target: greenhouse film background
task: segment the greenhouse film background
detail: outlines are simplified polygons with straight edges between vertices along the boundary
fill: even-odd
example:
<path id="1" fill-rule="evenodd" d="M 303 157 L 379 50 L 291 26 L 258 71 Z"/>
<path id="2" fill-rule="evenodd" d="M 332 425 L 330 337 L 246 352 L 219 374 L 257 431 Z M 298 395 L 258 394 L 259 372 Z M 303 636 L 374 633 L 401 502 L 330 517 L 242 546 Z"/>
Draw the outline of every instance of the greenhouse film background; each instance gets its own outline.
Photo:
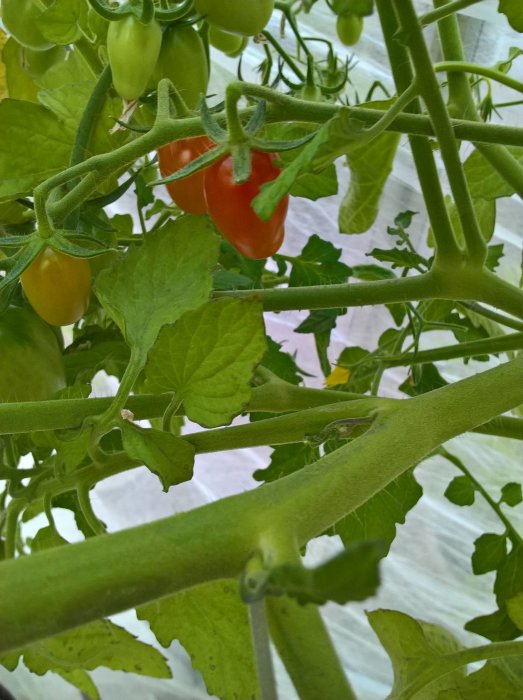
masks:
<path id="1" fill-rule="evenodd" d="M 500 532 L 499 520 L 481 498 L 468 508 L 458 508 L 442 496 L 456 472 L 446 460 L 436 456 L 422 463 L 415 475 L 425 494 L 398 529 L 391 551 L 381 567 L 382 581 L 378 594 L 361 604 L 325 605 L 321 610 L 340 658 L 359 700 L 383 700 L 390 691 L 393 676 L 390 661 L 367 622 L 365 610 L 387 607 L 445 627 L 466 645 L 482 644 L 486 640 L 462 629 L 468 619 L 491 611 L 494 573 L 476 577 L 469 566 L 474 540 L 483 532 Z M 100 483 L 93 494 L 93 508 L 112 532 L 186 510 L 258 486 L 251 474 L 269 463 L 270 447 L 228 451 L 226 464 L 214 455 L 198 455 L 193 480 L 163 494 L 156 478 L 145 467 Z M 341 260 L 350 266 L 369 262 L 366 254 L 374 247 L 390 247 L 386 230 L 398 213 L 408 210 L 417 212 L 409 231 L 416 250 L 427 251 L 427 221 L 407 139 L 404 135 L 380 204 L 380 214 L 369 232 L 362 236 L 340 236 L 336 217 L 349 177 L 347 168 L 338 163 L 339 194 L 316 202 L 293 197 L 286 225 L 286 238 L 280 252 L 287 255 L 299 254 L 311 234 L 317 233 L 343 251 Z M 172 680 L 151 679 L 99 668 L 91 674 L 103 700 L 202 700 L 209 698 L 199 673 L 193 670 L 188 655 L 176 641 L 168 650 L 161 648 L 146 624 L 137 620 L 133 611 L 112 618 L 144 641 L 160 648 L 172 667 Z M 350 74 L 352 83 L 347 92 L 352 103 L 357 89 L 361 97 L 377 79 L 393 93 L 388 60 L 376 15 L 366 18 L 362 37 L 353 51 L 336 41 L 333 15 L 322 0 L 306 15 L 299 16 L 306 35 L 328 38 L 341 56 L 354 54 L 357 63 Z M 505 483 L 520 478 L 523 454 L 520 442 L 469 433 L 451 441 L 447 447 L 462 460 L 493 496 Z M 485 0 L 458 13 L 467 60 L 489 66 L 507 54 L 510 46 L 520 46 L 521 36 L 511 30 L 504 16 L 497 13 L 498 0 Z M 277 342 L 285 341 L 284 350 L 296 353 L 297 364 L 311 376 L 305 379 L 308 386 L 324 385 L 312 336 L 291 333 L 307 315 L 307 311 L 265 315 L 267 332 Z M 348 343 L 370 349 L 390 322 L 385 307 L 375 307 L 371 317 L 364 308 L 354 308 L 339 319 L 330 344 L 329 357 L 332 364 Z M 523 219 L 523 202 L 515 197 L 498 200 L 498 219 L 492 243 L 504 243 L 504 255 L 498 272 L 515 284 L 520 276 L 521 223 Z M 21 665 L 13 674 L 0 667 L 0 684 L 5 683 L 17 700 L 79 700 L 81 693 L 52 673 L 40 678 L 30 673 Z M 221 93 L 224 84 L 235 76 L 237 62 L 212 49 L 213 72 L 209 93 Z M 342 549 L 338 538 L 322 537 L 308 546 L 306 564 L 319 563 Z M 437 366 L 449 382 L 475 373 L 477 365 L 473 359 L 467 366 L 459 358 Z M 298 696 L 278 657 L 274 654 L 280 700 L 295 700 Z M 406 375 L 402 367 L 387 370 L 381 386 L 384 395 L 401 396 L 397 388 Z M 70 513 L 57 509 L 58 528 L 70 542 L 81 539 Z M 259 47 L 250 42 L 241 62 L 244 76 L 247 81 L 260 58 Z M 94 385 L 96 396 L 110 396 L 115 390 L 114 379 L 99 375 Z M 503 109 L 506 122 L 523 128 L 523 106 Z M 438 347 L 452 341 L 452 336 L 442 331 L 422 336 Z M 523 531 L 523 505 L 511 510 L 511 522 Z M 31 536 L 45 523 L 44 515 L 27 524 L 24 535 Z M 439 58 L 434 26 L 425 31 L 435 59 Z M 510 76 L 523 81 L 523 58 L 515 62 Z M 497 101 L 513 99 L 513 92 L 497 84 Z M 417 1 L 416 8 L 419 13 L 432 9 L 432 3 Z M 116 211 L 128 212 L 122 199 Z M 195 431 L 201 428 L 188 422 L 186 430 Z M 278 21 L 273 18 L 272 30 L 279 31 Z"/>

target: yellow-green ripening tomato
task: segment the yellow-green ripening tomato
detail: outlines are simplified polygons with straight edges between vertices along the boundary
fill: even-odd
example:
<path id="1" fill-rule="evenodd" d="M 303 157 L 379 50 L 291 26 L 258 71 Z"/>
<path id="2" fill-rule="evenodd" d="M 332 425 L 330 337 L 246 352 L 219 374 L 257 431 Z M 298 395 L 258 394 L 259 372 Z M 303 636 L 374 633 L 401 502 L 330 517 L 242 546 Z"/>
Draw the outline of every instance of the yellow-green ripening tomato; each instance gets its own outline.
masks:
<path id="1" fill-rule="evenodd" d="M 184 25 L 171 25 L 164 32 L 160 54 L 153 75 L 153 85 L 149 85 L 151 89 L 156 89 L 158 82 L 163 78 L 169 78 L 179 92 L 187 106 L 192 110 L 197 107 L 202 97 L 206 95 L 209 77 L 209 66 L 204 44 L 199 34 L 192 26 Z"/>
<path id="2" fill-rule="evenodd" d="M 260 33 L 268 23 L 274 9 L 274 0 L 194 0 L 194 7 L 198 14 L 207 20 L 209 24 L 214 25 L 226 31 L 246 36 L 254 36 Z"/>
<path id="3" fill-rule="evenodd" d="M 20 278 L 24 292 L 31 305 L 38 315 L 50 324 L 57 326 L 63 326 L 75 323 L 83 317 L 89 305 L 91 289 L 91 268 L 87 259 L 73 257 L 46 247 L 22 274 Z"/>

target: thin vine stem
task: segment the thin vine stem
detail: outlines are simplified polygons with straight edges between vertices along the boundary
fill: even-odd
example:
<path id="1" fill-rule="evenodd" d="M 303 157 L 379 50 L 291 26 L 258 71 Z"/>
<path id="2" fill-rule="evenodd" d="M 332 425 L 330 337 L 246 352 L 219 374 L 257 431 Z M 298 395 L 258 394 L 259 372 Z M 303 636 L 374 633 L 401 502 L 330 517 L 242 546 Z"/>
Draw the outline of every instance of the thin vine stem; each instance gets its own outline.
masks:
<path id="1" fill-rule="evenodd" d="M 405 366 L 413 364 L 420 364 L 453 359 L 471 357 L 489 354 L 496 354 L 502 352 L 509 352 L 523 349 L 523 333 L 516 333 L 456 344 L 400 355 L 385 356 L 377 358 L 388 367 Z"/>
<path id="2" fill-rule="evenodd" d="M 454 2 L 450 2 L 444 6 L 428 12 L 420 17 L 420 24 L 424 27 L 429 25 L 434 22 L 438 21 L 454 14 L 468 7 L 483 1 L 484 0 L 454 0 Z"/>
<path id="3" fill-rule="evenodd" d="M 410 135 L 409 140 L 418 177 L 436 243 L 436 251 L 439 259 L 446 260 L 455 265 L 460 265 L 462 258 L 462 253 L 457 243 L 445 201 L 441 184 L 432 148 L 427 138 L 422 138 Z M 414 76 L 406 48 L 397 41 L 398 21 L 392 5 L 388 0 L 377 0 L 376 4 L 393 74 L 394 79 L 398 92 L 405 91 L 414 80 Z M 421 106 L 418 99 L 409 109 L 417 114 L 421 111 Z"/>
<path id="4" fill-rule="evenodd" d="M 79 481 L 76 491 L 79 507 L 86 521 L 94 535 L 102 535 L 106 533 L 105 527 L 97 517 L 93 509 L 89 494 L 90 487 Z"/>
<path id="5" fill-rule="evenodd" d="M 481 75 L 496 81 L 519 92 L 523 92 L 523 83 L 515 79 L 500 71 L 473 63 L 462 61 L 444 61 L 434 65 L 435 72 L 451 72 L 470 73 L 476 75 Z"/>
<path id="6" fill-rule="evenodd" d="M 457 144 L 448 113 L 415 10 L 411 0 L 392 0 L 405 35 L 411 58 L 423 98 L 438 140 L 454 200 L 459 203 L 458 213 L 463 231 L 469 259 L 476 264 L 483 265 L 486 259 L 487 247 L 479 226 L 460 158 Z"/>
<path id="7" fill-rule="evenodd" d="M 265 609 L 265 602 L 263 599 L 250 604 L 249 609 L 249 613 L 252 637 L 258 675 L 260 691 L 260 700 L 278 700 L 277 685 L 272 658 L 268 628 Z"/>
<path id="8" fill-rule="evenodd" d="M 508 535 L 513 543 L 523 547 L 523 539 L 510 521 L 505 515 L 498 504 L 494 500 L 482 485 L 459 458 L 449 452 L 442 446 L 439 450 L 440 454 L 460 470 L 464 475 L 468 477 L 494 512 L 505 527 Z"/>

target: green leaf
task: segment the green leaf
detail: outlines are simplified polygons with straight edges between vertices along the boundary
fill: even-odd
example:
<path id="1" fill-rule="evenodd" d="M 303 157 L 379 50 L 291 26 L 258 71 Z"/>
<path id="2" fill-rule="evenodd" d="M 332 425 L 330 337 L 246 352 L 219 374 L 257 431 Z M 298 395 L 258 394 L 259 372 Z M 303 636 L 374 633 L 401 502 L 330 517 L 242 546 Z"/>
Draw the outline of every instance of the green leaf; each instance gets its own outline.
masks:
<path id="1" fill-rule="evenodd" d="M 267 595 L 286 595 L 297 600 L 301 604 L 309 603 L 322 604 L 329 601 L 345 604 L 351 601 L 361 601 L 375 594 L 380 582 L 379 575 L 379 562 L 386 555 L 384 544 L 381 540 L 367 540 L 349 546 L 339 554 L 325 563 L 313 569 L 309 569 L 297 564 L 284 565 L 272 570 L 266 583 L 265 591 Z"/>
<path id="2" fill-rule="evenodd" d="M 514 639 L 520 635 L 520 631 L 517 626 L 513 623 L 508 614 L 505 605 L 503 605 L 493 613 L 486 615 L 477 617 L 465 624 L 464 629 L 484 637 L 492 641 L 505 641 Z"/>
<path id="3" fill-rule="evenodd" d="M 16 654 L 22 656 L 25 666 L 34 673 L 41 676 L 50 671 L 57 673 L 95 698 L 99 697 L 95 687 L 86 672 L 102 667 L 159 678 L 171 678 L 171 672 L 163 656 L 155 649 L 139 641 L 124 629 L 107 620 L 100 620 L 28 646 Z M 17 660 L 8 657 L 10 669 L 16 668 Z M 6 665 L 5 657 L 1 662 Z"/>
<path id="4" fill-rule="evenodd" d="M 59 62 L 46 72 L 38 82 L 40 89 L 38 95 L 39 101 L 56 115 L 65 128 L 75 134 L 89 99 L 96 84 L 96 79 L 83 58 L 76 50 L 68 53 L 67 61 Z M 89 142 L 89 155 L 110 152 L 130 139 L 129 132 L 122 130 L 111 134 L 111 130 L 115 123 L 115 117 L 121 112 L 121 100 L 111 92 L 106 95 L 103 106 L 97 115 Z M 99 193 L 106 194 L 113 192 L 118 186 L 115 178 L 111 177 L 99 185 Z"/>
<path id="5" fill-rule="evenodd" d="M 514 189 L 490 164 L 479 151 L 475 150 L 466 160 L 464 166 L 465 172 L 469 185 L 473 199 L 479 199 L 490 200 L 510 196 L 514 193 Z M 519 147 L 508 146 L 507 149 L 511 155 L 523 166 L 523 148 Z"/>
<path id="6" fill-rule="evenodd" d="M 519 32 L 523 32 L 523 6 L 519 0 L 499 0 L 498 12 L 505 14 L 510 25 L 513 29 Z"/>
<path id="7" fill-rule="evenodd" d="M 51 112 L 44 107 L 33 103 L 8 98 L 0 102 L 0 132 L 2 136 L 0 143 L 0 201 L 22 197 L 31 193 L 34 187 L 50 176 L 64 169 L 68 163 L 75 133 L 64 127 Z"/>
<path id="8" fill-rule="evenodd" d="M 56 529 L 50 526 L 47 526 L 38 530 L 31 542 L 31 553 L 69 544 L 69 542 L 60 536 Z"/>
<path id="9" fill-rule="evenodd" d="M 346 309 L 319 309 L 311 312 L 308 317 L 297 326 L 293 332 L 305 334 L 310 333 L 316 334 L 329 333 L 336 327 L 337 317 L 346 313 Z"/>
<path id="10" fill-rule="evenodd" d="M 266 483 L 274 481 L 295 472 L 319 459 L 319 453 L 318 449 L 304 442 L 277 446 L 273 448 L 270 465 L 264 469 L 259 469 L 254 472 L 253 477 L 255 480 Z"/>
<path id="11" fill-rule="evenodd" d="M 327 284 L 338 284 L 346 282 L 351 273 L 351 269 L 339 260 L 342 251 L 330 243 L 322 239 L 314 233 L 309 239 L 299 256 L 292 259 L 292 268 L 289 280 L 289 286 L 305 286 Z"/>
<path id="12" fill-rule="evenodd" d="M 133 249 L 114 267 L 102 271 L 96 280 L 95 291 L 103 307 L 120 328 L 127 342 L 144 357 L 154 343 L 162 326 L 176 321 L 187 311 L 201 306 L 209 297 L 212 287 L 212 278 L 210 270 L 217 257 L 217 238 L 207 218 L 186 216 L 170 222 L 160 229 L 147 235 L 142 246 Z"/>
<path id="13" fill-rule="evenodd" d="M 508 556 L 503 559 L 498 567 L 494 587 L 498 609 L 492 614 L 475 618 L 465 625 L 465 629 L 480 634 L 493 641 L 500 641 L 513 639 L 519 636 L 521 632 L 512 620 L 507 611 L 508 601 L 523 593 L 523 545 L 514 545 Z"/>
<path id="14" fill-rule="evenodd" d="M 227 290 L 247 289 L 251 289 L 255 286 L 250 278 L 235 272 L 225 270 L 221 270 L 213 274 L 213 288 L 218 291 Z"/>
<path id="15" fill-rule="evenodd" d="M 183 401 L 187 416 L 192 420 L 209 428 L 228 423 L 248 404 L 251 393 L 250 382 L 254 368 L 261 360 L 266 350 L 262 308 L 258 300 L 221 299 L 207 304 L 196 311 L 185 314 L 176 325 L 163 328 L 149 356 L 146 369 L 147 387 L 151 392 L 175 392 L 178 398 Z"/>
<path id="16" fill-rule="evenodd" d="M 407 269 L 412 268 L 427 268 L 427 261 L 421 256 L 408 250 L 396 248 L 392 249 L 381 249 L 375 248 L 370 252 L 365 255 L 371 256 L 381 262 L 388 262 L 392 263 L 392 268 L 402 267 Z"/>
<path id="17" fill-rule="evenodd" d="M 276 179 L 262 186 L 260 194 L 253 200 L 252 205 L 257 215 L 263 220 L 268 220 L 273 214 L 280 200 L 287 195 L 300 175 L 310 168 L 313 160 L 321 146 L 327 143 L 329 139 L 331 120 L 322 125 L 313 139 L 305 146 L 301 152 L 280 174 Z"/>
<path id="18" fill-rule="evenodd" d="M 440 692 L 455 687 L 464 676 L 464 670 L 456 668 L 451 659 L 446 657 L 461 650 L 461 645 L 449 631 L 437 625 L 417 620 L 401 612 L 382 609 L 367 613 L 370 624 L 390 658 L 393 666 L 394 678 L 392 693 L 388 696 L 388 700 L 400 700 L 404 698 L 415 698 L 415 700 L 436 700 Z M 414 687 L 419 690 L 413 693 Z"/>
<path id="19" fill-rule="evenodd" d="M 347 161 L 351 172 L 349 188 L 340 206 L 338 223 L 340 232 L 348 234 L 365 233 L 372 225 L 377 217 L 380 199 L 386 182 L 391 171 L 399 141 L 399 135 L 391 132 L 384 132 L 368 143 L 354 143 L 347 152 Z"/>
<path id="20" fill-rule="evenodd" d="M 520 483 L 515 482 L 511 482 L 504 485 L 502 489 L 502 493 L 501 502 L 506 504 L 512 507 L 516 506 L 522 502 L 523 498 L 522 487 Z"/>
<path id="21" fill-rule="evenodd" d="M 302 381 L 302 377 L 303 373 L 296 363 L 293 356 L 282 350 L 282 344 L 278 343 L 268 336 L 266 337 L 267 345 L 267 350 L 262 361 L 262 365 L 282 379 L 294 385 L 299 385 Z"/>
<path id="22" fill-rule="evenodd" d="M 352 268 L 352 277 L 366 281 L 371 281 L 387 279 L 392 279 L 396 277 L 395 273 L 392 270 L 373 264 L 367 265 L 357 265 Z"/>
<path id="23" fill-rule="evenodd" d="M 38 19 L 37 24 L 44 37 L 49 41 L 55 44 L 70 44 L 76 42 L 83 36 L 79 24 L 82 10 L 86 7 L 78 0 L 55 0 L 52 4 Z"/>
<path id="24" fill-rule="evenodd" d="M 451 690 L 441 692 L 437 697 L 437 700 L 520 700 L 523 696 L 523 682 L 514 673 L 508 663 L 521 663 L 519 659 L 508 659 L 490 660 L 479 670 L 459 680 L 455 687 Z"/>
<path id="25" fill-rule="evenodd" d="M 507 610 L 510 617 L 513 623 L 523 632 L 523 593 L 519 593 L 518 595 L 513 598 L 507 600 Z"/>
<path id="26" fill-rule="evenodd" d="M 37 103 L 38 87 L 30 76 L 23 68 L 23 49 L 14 38 L 10 38 L 5 45 L 1 54 L 1 58 L 6 70 L 7 95 L 12 99 Z"/>
<path id="27" fill-rule="evenodd" d="M 413 471 L 409 470 L 395 479 L 386 487 L 373 496 L 366 502 L 333 526 L 329 534 L 334 535 L 339 535 L 345 546 L 370 538 L 381 538 L 386 544 L 387 553 L 395 537 L 397 525 L 405 523 L 407 514 L 416 504 L 422 496 L 423 490 L 414 477 Z"/>
<path id="28" fill-rule="evenodd" d="M 472 557 L 472 567 L 474 574 L 480 575 L 497 569 L 505 557 L 507 552 L 507 545 L 506 536 L 492 533 L 485 533 L 475 540 L 475 548 Z"/>
<path id="29" fill-rule="evenodd" d="M 190 655 L 193 667 L 202 674 L 209 694 L 218 696 L 222 700 L 259 699 L 258 682 L 247 609 L 239 597 L 237 582 L 232 580 L 220 580 L 201 585 L 137 609 L 138 618 L 149 622 L 153 632 L 161 645 L 167 648 L 174 639 L 178 640 Z"/>
<path id="30" fill-rule="evenodd" d="M 300 197 L 315 201 L 324 197 L 336 195 L 338 192 L 338 185 L 337 172 L 334 164 L 331 164 L 319 173 L 304 173 L 298 177 L 290 189 L 289 194 L 294 197 Z"/>
<path id="31" fill-rule="evenodd" d="M 401 391 L 410 396 L 416 396 L 444 386 L 447 384 L 446 380 L 442 377 L 434 364 L 422 364 L 420 367 L 416 366 L 417 371 L 412 373 L 399 387 Z"/>
<path id="32" fill-rule="evenodd" d="M 121 427 L 124 450 L 131 458 L 141 462 L 160 478 L 165 493 L 172 486 L 188 481 L 192 478 L 193 472 L 195 449 L 191 444 L 167 432 L 153 429 L 145 429 L 125 421 Z"/>
<path id="33" fill-rule="evenodd" d="M 471 479 L 467 475 L 463 475 L 454 478 L 446 489 L 444 494 L 447 499 L 458 506 L 468 506 L 473 504 L 475 499 L 475 486 Z"/>
<path id="34" fill-rule="evenodd" d="M 487 253 L 487 258 L 485 262 L 486 267 L 490 270 L 494 271 L 499 265 L 500 261 L 504 254 L 504 244 L 498 244 L 494 245 L 488 246 Z"/>
<path id="35" fill-rule="evenodd" d="M 498 570 L 494 586 L 494 590 L 498 604 L 501 604 L 523 591 L 523 546 L 515 545 L 504 560 Z"/>
<path id="36" fill-rule="evenodd" d="M 359 393 L 364 393 L 370 390 L 375 373 L 378 366 L 378 362 L 374 360 L 370 352 L 363 348 L 357 346 L 353 347 L 345 348 L 339 356 L 336 364 L 341 367 L 348 369 L 350 373 L 349 380 L 345 388 L 348 391 L 353 391 Z"/>

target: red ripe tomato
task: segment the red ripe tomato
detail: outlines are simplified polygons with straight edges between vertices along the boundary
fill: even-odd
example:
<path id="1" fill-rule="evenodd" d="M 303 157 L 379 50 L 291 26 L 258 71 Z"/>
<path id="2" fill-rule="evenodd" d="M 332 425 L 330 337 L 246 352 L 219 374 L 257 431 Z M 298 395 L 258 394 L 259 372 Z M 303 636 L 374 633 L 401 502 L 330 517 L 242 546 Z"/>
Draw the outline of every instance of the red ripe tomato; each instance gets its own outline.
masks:
<path id="1" fill-rule="evenodd" d="M 158 150 L 160 172 L 163 177 L 167 177 L 188 164 L 196 158 L 212 148 L 216 145 L 206 136 L 202 136 L 174 141 Z M 207 208 L 204 193 L 204 183 L 205 171 L 201 170 L 181 180 L 170 182 L 166 186 L 171 197 L 176 205 L 186 212 L 197 215 L 206 214 Z"/>
<path id="2" fill-rule="evenodd" d="M 46 247 L 31 264 L 20 277 L 24 292 L 33 308 L 44 320 L 53 325 L 62 326 L 71 324 L 79 320 L 85 313 L 89 305 L 91 285 L 91 273 L 89 261 L 85 259 L 73 257 Z"/>
<path id="3" fill-rule="evenodd" d="M 275 155 L 253 150 L 252 155 L 252 169 L 250 177 L 245 183 L 237 184 L 233 182 L 233 167 L 231 155 L 225 158 L 206 169 L 205 174 L 204 187 L 208 212 L 221 234 L 244 256 L 253 259 L 262 259 L 272 256 L 280 247 L 284 238 L 284 223 L 288 207 L 288 196 L 284 197 L 279 203 L 275 212 L 267 222 L 259 218 L 252 207 L 252 201 L 259 193 L 262 185 L 275 179 L 280 172 L 274 163 Z"/>

